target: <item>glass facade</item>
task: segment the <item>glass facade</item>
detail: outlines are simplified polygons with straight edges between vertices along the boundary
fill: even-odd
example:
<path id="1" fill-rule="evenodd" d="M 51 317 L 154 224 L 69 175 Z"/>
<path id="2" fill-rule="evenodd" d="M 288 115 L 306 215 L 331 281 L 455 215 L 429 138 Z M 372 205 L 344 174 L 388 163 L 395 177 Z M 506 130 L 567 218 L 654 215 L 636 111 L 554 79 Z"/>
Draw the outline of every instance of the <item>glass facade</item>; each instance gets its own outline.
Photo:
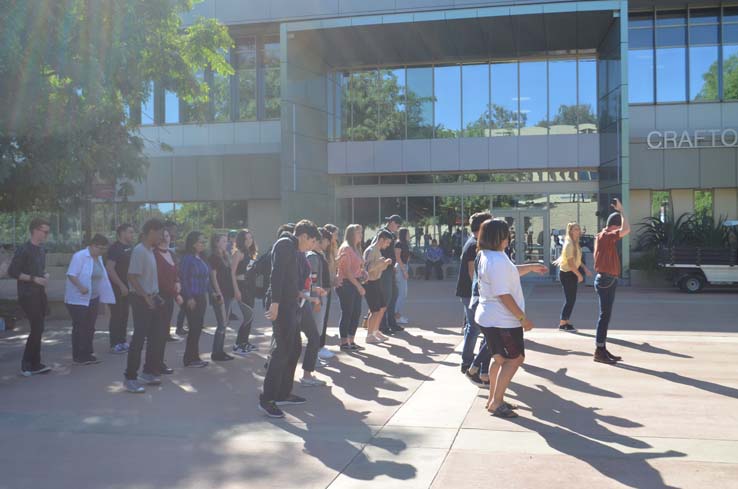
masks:
<path id="1" fill-rule="evenodd" d="M 257 116 L 257 51 L 256 38 L 252 37 L 241 41 L 235 51 L 235 67 L 237 79 L 238 91 L 238 120 L 256 120 Z"/>
<path id="2" fill-rule="evenodd" d="M 705 102 L 738 99 L 738 7 L 710 7 L 685 10 L 661 10 L 629 13 L 629 89 L 630 103 L 664 103 Z"/>
<path id="3" fill-rule="evenodd" d="M 334 118 L 328 123 L 333 140 L 352 141 L 473 137 L 590 133 L 598 131 L 597 112 L 597 62 L 593 57 L 571 57 L 539 60 L 369 69 L 336 73 L 330 76 L 331 82 Z"/>

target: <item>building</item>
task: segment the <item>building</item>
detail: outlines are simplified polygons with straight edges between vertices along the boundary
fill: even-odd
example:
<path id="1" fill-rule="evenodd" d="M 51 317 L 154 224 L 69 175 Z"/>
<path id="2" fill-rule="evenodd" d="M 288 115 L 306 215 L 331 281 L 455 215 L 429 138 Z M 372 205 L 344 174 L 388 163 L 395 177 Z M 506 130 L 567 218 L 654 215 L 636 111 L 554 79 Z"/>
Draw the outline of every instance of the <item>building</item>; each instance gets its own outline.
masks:
<path id="1" fill-rule="evenodd" d="M 191 15 L 215 17 L 230 27 L 236 45 L 229 55 L 237 74 L 227 79 L 201 74 L 212 84 L 211 123 L 187 124 L 187 108 L 172 94 L 157 90 L 141 111 L 151 164 L 148 177 L 123 204 L 100 200 L 96 205 L 96 223 L 107 232 L 112 222 L 139 221 L 152 214 L 171 215 L 186 228 L 252 228 L 262 248 L 271 242 L 278 223 L 305 217 L 338 224 L 361 223 L 372 233 L 383 217 L 395 213 L 406 216 L 413 242 L 421 248 L 429 235 L 453 248 L 470 213 L 489 208 L 515 225 L 517 256 L 548 261 L 555 252 L 555 239 L 569 221 L 578 220 L 588 235 L 600 228 L 611 197 L 622 197 L 633 222 L 664 212 L 700 212 L 736 219 L 738 207 L 738 4 L 713 2 L 593 0 L 589 1 L 439 0 L 205 0 Z M 629 242 L 624 248 L 624 268 L 629 267 Z M 162 152 L 159 141 L 173 149 Z"/>

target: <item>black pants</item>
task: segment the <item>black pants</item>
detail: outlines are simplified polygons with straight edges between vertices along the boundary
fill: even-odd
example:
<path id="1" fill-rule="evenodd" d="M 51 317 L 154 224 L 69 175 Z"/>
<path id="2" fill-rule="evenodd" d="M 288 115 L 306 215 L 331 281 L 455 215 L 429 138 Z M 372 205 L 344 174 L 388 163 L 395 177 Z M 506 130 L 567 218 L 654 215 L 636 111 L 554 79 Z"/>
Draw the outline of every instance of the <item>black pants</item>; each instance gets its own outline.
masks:
<path id="1" fill-rule="evenodd" d="M 354 338 L 357 330 L 361 314 L 362 307 L 361 302 L 361 297 L 358 291 L 354 285 L 348 281 L 344 281 L 342 285 L 335 289 L 339 298 L 341 310 L 341 316 L 339 324 L 339 332 L 341 340 L 345 340 L 348 338 Z"/>
<path id="2" fill-rule="evenodd" d="M 44 330 L 44 320 L 47 308 L 47 297 L 44 291 L 34 291 L 32 294 L 19 297 L 18 302 L 29 321 L 30 328 L 30 332 L 26 342 L 24 353 L 22 359 L 22 370 L 37 368 L 41 365 L 41 343 Z"/>
<path id="3" fill-rule="evenodd" d="M 92 299 L 88 306 L 68 304 L 66 306 L 72 320 L 72 354 L 74 362 L 82 362 L 90 359 L 93 355 L 93 344 L 95 328 L 95 324 L 98 312 L 99 298 Z"/>
<path id="4" fill-rule="evenodd" d="M 599 315 L 596 333 L 596 347 L 605 347 L 607 339 L 608 331 L 615 299 L 618 282 L 618 278 L 608 274 L 598 273 L 594 282 L 595 289 L 599 299 Z"/>
<path id="5" fill-rule="evenodd" d="M 380 286 L 387 301 L 387 309 L 381 320 L 380 329 L 385 332 L 389 330 L 397 329 L 397 323 L 394 314 L 394 307 L 398 294 L 398 290 L 393 269 L 383 271 L 380 281 Z"/>
<path id="6" fill-rule="evenodd" d="M 183 329 L 184 327 L 186 316 L 186 310 L 185 305 L 182 305 L 179 309 L 176 324 L 176 330 L 178 331 Z"/>
<path id="7" fill-rule="evenodd" d="M 161 370 L 165 363 L 164 359 L 165 355 L 165 350 L 170 331 L 170 322 L 173 315 L 174 304 L 175 302 L 174 297 L 168 296 L 161 294 L 164 301 L 163 305 L 157 308 L 158 314 L 158 318 L 152 332 L 152 342 L 155 347 L 155 354 L 152 358 L 152 362 L 157 362 L 150 366 L 145 364 L 144 371 L 148 373 L 150 370 L 157 374 L 161 374 Z"/>
<path id="8" fill-rule="evenodd" d="M 302 367 L 306 371 L 311 372 L 315 370 L 319 349 L 320 351 L 320 335 L 312 313 L 312 303 L 306 302 L 298 313 L 298 318 L 301 332 L 305 335 L 308 341 L 305 350 Z"/>
<path id="9" fill-rule="evenodd" d="M 110 318 L 108 327 L 109 333 L 110 348 L 126 342 L 127 334 L 127 327 L 129 316 L 129 297 L 118 293 L 117 289 L 114 288 L 116 304 L 109 304 L 110 312 Z"/>
<path id="10" fill-rule="evenodd" d="M 331 305 L 332 303 L 333 289 L 329 289 L 325 306 L 325 311 L 323 323 L 322 328 L 322 332 L 320 338 L 320 346 L 321 348 L 325 347 L 326 343 L 327 330 L 328 326 L 329 316 Z"/>
<path id="11" fill-rule="evenodd" d="M 195 303 L 195 308 L 190 308 L 186 302 L 183 306 L 186 311 L 186 316 L 189 327 L 189 332 L 187 336 L 186 345 L 183 361 L 185 365 L 201 360 L 199 352 L 199 342 L 204 322 L 204 317 L 207 306 L 207 298 L 205 293 L 194 297 Z"/>
<path id="12" fill-rule="evenodd" d="M 274 339 L 276 345 L 272 352 L 264 382 L 262 401 L 277 401 L 286 399 L 292 391 L 295 372 L 301 352 L 301 342 L 297 316 L 298 308 L 297 303 L 281 303 L 279 308 L 277 320 L 273 322 Z"/>
<path id="13" fill-rule="evenodd" d="M 429 280 L 431 275 L 431 270 L 435 271 L 436 280 L 443 280 L 442 261 L 432 262 L 426 259 L 425 276 L 425 280 Z"/>
<path id="14" fill-rule="evenodd" d="M 560 319 L 566 321 L 570 319 L 576 300 L 577 295 L 578 279 L 574 272 L 568 272 L 560 271 L 559 278 L 562 285 L 565 299 L 565 303 L 562 309 Z"/>
<path id="15" fill-rule="evenodd" d="M 238 331 L 236 341 L 236 345 L 245 345 L 249 343 L 250 335 L 252 327 L 253 321 L 253 316 L 252 319 L 243 323 L 240 327 Z M 241 287 L 242 302 L 248 305 L 253 310 L 255 306 L 255 299 L 252 295 L 244 293 L 245 289 Z"/>
<path id="16" fill-rule="evenodd" d="M 138 372 L 141 362 L 141 355 L 145 343 L 146 345 L 146 355 L 144 373 L 156 375 L 160 366 L 161 361 L 158 357 L 159 347 L 157 343 L 158 338 L 156 327 L 161 316 L 161 307 L 150 308 L 144 299 L 136 295 L 131 295 L 129 299 L 133 315 L 133 333 L 127 358 L 127 365 L 124 378 L 136 380 L 138 376 Z"/>

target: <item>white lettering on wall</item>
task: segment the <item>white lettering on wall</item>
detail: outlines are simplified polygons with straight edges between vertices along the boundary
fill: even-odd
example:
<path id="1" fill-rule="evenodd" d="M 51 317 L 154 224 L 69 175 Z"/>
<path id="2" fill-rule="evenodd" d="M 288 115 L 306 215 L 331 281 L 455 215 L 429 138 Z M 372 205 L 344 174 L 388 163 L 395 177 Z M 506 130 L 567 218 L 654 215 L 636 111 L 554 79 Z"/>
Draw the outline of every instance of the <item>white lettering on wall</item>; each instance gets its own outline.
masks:
<path id="1" fill-rule="evenodd" d="M 713 129 L 699 129 L 692 131 L 682 131 L 680 134 L 675 131 L 652 131 L 647 134 L 647 143 L 648 149 L 656 150 L 665 149 L 687 149 L 702 148 L 725 147 L 738 147 L 738 130 L 730 128 L 725 130 Z"/>

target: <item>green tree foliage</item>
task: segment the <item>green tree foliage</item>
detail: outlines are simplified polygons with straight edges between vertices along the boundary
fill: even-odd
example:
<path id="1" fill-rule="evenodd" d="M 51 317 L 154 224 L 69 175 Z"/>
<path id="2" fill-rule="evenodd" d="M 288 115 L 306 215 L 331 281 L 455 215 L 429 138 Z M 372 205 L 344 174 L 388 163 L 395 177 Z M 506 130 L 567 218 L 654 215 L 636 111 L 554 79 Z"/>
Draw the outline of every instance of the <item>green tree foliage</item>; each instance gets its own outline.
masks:
<path id="1" fill-rule="evenodd" d="M 105 181 L 142 180 L 146 171 L 146 161 L 143 155 L 144 142 L 137 130 L 135 111 L 150 94 L 152 80 L 176 94 L 193 107 L 189 115 L 192 119 L 203 119 L 209 88 L 194 74 L 208 66 L 221 75 L 232 74 L 232 69 L 222 54 L 233 44 L 226 28 L 211 19 L 201 19 L 189 27 L 182 27 L 181 15 L 192 8 L 194 0 L 0 0 L 0 37 L 3 47 L 0 51 L 0 160 L 0 210 L 41 208 L 54 209 L 89 201 L 93 178 Z"/>
<path id="2" fill-rule="evenodd" d="M 729 57 L 723 60 L 723 85 L 724 99 L 729 100 L 738 100 L 738 54 Z M 719 96 L 718 91 L 718 72 L 719 66 L 717 61 L 710 66 L 707 72 L 702 75 L 704 81 L 704 85 L 696 97 L 696 100 L 718 100 Z"/>
<path id="3" fill-rule="evenodd" d="M 517 111 L 512 111 L 494 103 L 491 108 L 485 111 L 485 113 L 474 122 L 467 125 L 464 132 L 467 137 L 488 137 L 490 129 L 501 130 L 507 131 L 511 135 L 515 134 L 519 126 L 524 126 L 527 122 L 527 114 L 519 114 L 519 118 Z"/>

